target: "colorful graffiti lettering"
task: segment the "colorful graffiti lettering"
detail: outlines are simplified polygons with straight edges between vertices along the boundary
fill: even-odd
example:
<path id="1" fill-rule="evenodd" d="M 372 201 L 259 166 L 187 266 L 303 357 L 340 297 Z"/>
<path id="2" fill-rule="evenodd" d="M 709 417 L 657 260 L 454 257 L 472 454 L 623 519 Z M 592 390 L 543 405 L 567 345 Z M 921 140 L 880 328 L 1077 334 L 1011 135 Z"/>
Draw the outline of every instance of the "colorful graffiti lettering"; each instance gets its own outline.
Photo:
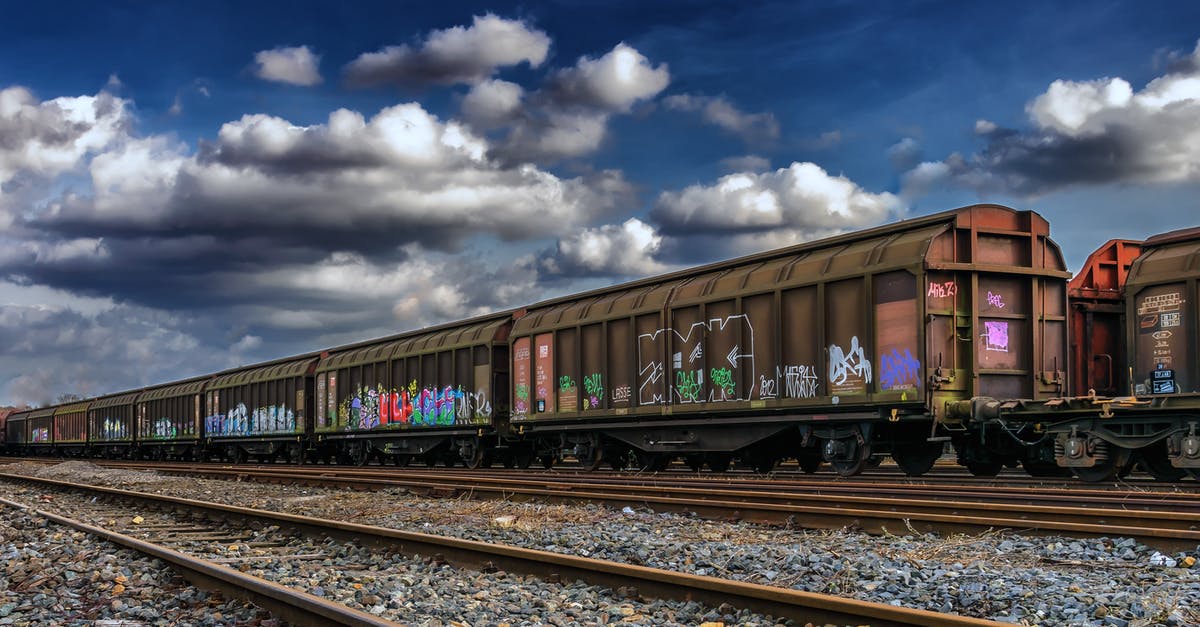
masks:
<path id="1" fill-rule="evenodd" d="M 570 392 L 575 390 L 577 386 L 575 380 L 570 375 L 564 375 L 559 378 L 559 390 L 565 392 Z"/>
<path id="2" fill-rule="evenodd" d="M 42 428 L 35 428 L 31 429 L 31 442 L 49 442 L 50 439 L 49 434 L 49 427 L 44 427 Z"/>
<path id="3" fill-rule="evenodd" d="M 1008 352 L 1009 340 L 1009 332 L 1008 323 L 1003 321 L 984 321 L 984 332 L 982 337 L 985 350 L 999 352 Z"/>
<path id="4" fill-rule="evenodd" d="M 225 414 L 216 414 L 205 417 L 206 434 L 217 436 L 254 435 L 295 432 L 296 427 L 296 417 L 293 410 L 283 405 L 261 407 L 249 411 L 244 403 L 239 403 Z"/>
<path id="5" fill-rule="evenodd" d="M 515 405 L 515 412 L 522 415 L 527 414 L 529 409 L 529 404 L 530 390 L 528 385 L 524 384 L 519 384 L 515 386 L 515 396 L 516 400 Z"/>
<path id="6" fill-rule="evenodd" d="M 921 376 L 920 371 L 920 362 L 912 356 L 909 350 L 905 349 L 902 356 L 898 350 L 894 349 L 889 353 L 885 353 L 880 356 L 879 363 L 879 376 L 881 389 L 885 390 L 894 389 L 914 389 L 920 387 Z"/>
<path id="7" fill-rule="evenodd" d="M 164 417 L 156 420 L 153 424 L 151 437 L 158 439 L 175 439 L 178 435 L 178 428 L 171 422 L 170 418 Z"/>
<path id="8" fill-rule="evenodd" d="M 817 396 L 819 385 L 819 380 L 814 366 L 806 365 L 786 365 L 783 370 L 786 396 L 790 398 L 806 399 Z"/>
<path id="9" fill-rule="evenodd" d="M 128 422 L 119 419 L 105 418 L 102 423 L 101 432 L 101 438 L 107 440 L 127 439 L 128 435 Z"/>
<path id="10" fill-rule="evenodd" d="M 587 395 L 584 399 L 584 409 L 595 408 L 601 408 L 605 392 L 601 373 L 594 373 L 584 377 L 584 388 Z"/>
<path id="11" fill-rule="evenodd" d="M 945 281 L 947 282 L 936 283 L 930 282 L 927 297 L 939 298 L 954 297 L 957 293 L 957 284 L 953 281 Z"/>
<path id="12" fill-rule="evenodd" d="M 714 394 L 720 389 L 721 397 L 714 400 L 732 400 L 735 396 L 735 383 L 730 368 L 712 368 L 710 371 L 710 376 L 714 389 Z"/>
<path id="13" fill-rule="evenodd" d="M 998 294 L 988 291 L 986 295 L 986 299 L 988 304 L 993 307 L 1000 308 L 1004 308 L 1005 306 L 1002 295 Z"/>
<path id="14" fill-rule="evenodd" d="M 683 403 L 690 403 L 699 402 L 703 379 L 703 371 L 694 371 L 678 370 L 676 373 L 676 381 L 675 390 L 679 397 L 679 401 Z"/>

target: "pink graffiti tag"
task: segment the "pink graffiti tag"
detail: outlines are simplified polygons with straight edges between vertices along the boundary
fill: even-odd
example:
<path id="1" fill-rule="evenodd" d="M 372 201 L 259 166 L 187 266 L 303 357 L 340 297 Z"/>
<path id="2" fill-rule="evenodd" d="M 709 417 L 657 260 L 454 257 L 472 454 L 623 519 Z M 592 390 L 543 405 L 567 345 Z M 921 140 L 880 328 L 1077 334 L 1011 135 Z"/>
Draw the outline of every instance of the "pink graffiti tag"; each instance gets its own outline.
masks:
<path id="1" fill-rule="evenodd" d="M 1005 304 L 1003 301 L 1002 295 L 988 291 L 986 297 L 989 305 L 998 308 L 1004 308 Z"/>
<path id="2" fill-rule="evenodd" d="M 957 285 L 953 280 L 941 283 L 930 283 L 927 295 L 928 297 L 939 298 L 954 297 L 957 292 Z"/>
<path id="3" fill-rule="evenodd" d="M 1008 323 L 1001 321 L 984 321 L 984 332 L 983 337 L 985 350 L 1000 352 L 1008 352 Z"/>

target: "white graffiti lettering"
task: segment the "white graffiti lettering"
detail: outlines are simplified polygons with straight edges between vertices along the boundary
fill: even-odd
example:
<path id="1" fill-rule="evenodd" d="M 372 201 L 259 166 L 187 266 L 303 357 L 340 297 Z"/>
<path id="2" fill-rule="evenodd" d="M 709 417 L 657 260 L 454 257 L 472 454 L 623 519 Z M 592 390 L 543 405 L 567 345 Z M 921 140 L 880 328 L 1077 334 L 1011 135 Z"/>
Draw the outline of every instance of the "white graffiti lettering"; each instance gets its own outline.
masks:
<path id="1" fill-rule="evenodd" d="M 852 336 L 848 352 L 837 345 L 831 345 L 829 351 L 829 380 L 832 385 L 842 385 L 848 383 L 853 376 L 861 380 L 864 386 L 871 383 L 872 375 L 871 363 L 866 359 L 864 349 L 860 346 L 858 336 Z"/>
<path id="2" fill-rule="evenodd" d="M 816 397 L 819 389 L 819 380 L 814 366 L 806 365 L 786 365 L 783 370 L 787 398 L 797 398 L 804 399 Z"/>
<path id="3" fill-rule="evenodd" d="M 665 366 L 661 358 L 664 340 L 674 338 L 674 345 L 685 349 L 692 364 L 703 356 L 702 346 L 709 336 L 721 336 L 733 339 L 733 349 L 724 357 L 732 370 L 748 369 L 754 371 L 753 328 L 746 313 L 691 324 L 684 332 L 674 329 L 662 329 L 638 335 L 639 392 L 638 405 L 662 404 L 666 401 L 662 392 Z M 744 400 L 752 398 L 758 384 L 752 377 L 747 389 L 737 389 L 739 377 L 732 371 L 719 373 L 721 385 L 713 386 L 706 399 L 699 396 L 705 378 L 702 370 L 695 367 L 696 373 L 683 370 L 683 350 L 672 354 L 672 364 L 677 373 L 674 379 L 684 387 L 670 385 L 673 402 Z M 724 368 L 723 364 L 708 364 L 715 369 Z M 747 346 L 742 348 L 742 341 L 747 341 Z"/>

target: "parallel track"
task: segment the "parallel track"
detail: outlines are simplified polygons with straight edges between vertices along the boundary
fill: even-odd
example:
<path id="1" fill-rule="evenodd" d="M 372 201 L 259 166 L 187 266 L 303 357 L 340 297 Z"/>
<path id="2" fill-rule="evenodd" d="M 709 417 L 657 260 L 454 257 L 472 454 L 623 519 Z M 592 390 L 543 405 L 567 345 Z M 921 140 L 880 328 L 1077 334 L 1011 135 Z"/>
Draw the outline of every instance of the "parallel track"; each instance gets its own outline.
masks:
<path id="1" fill-rule="evenodd" d="M 498 568 L 511 572 L 538 576 L 553 581 L 581 580 L 589 584 L 613 587 L 635 587 L 641 596 L 696 601 L 714 606 L 722 603 L 804 623 L 870 624 L 877 627 L 918 625 L 940 627 L 1000 625 L 990 621 L 746 583 L 521 548 L 292 515 L 123 490 L 81 485 L 17 475 L 0 474 L 5 481 L 30 482 L 46 487 L 101 495 L 106 499 L 136 501 L 140 506 L 201 511 L 212 517 L 238 521 L 246 525 L 273 525 L 320 537 L 332 537 L 409 555 L 433 556 L 459 567 L 478 569 Z M 374 623 L 358 623 L 351 617 L 339 618 L 329 617 L 305 624 L 391 624 L 366 614 Z"/>
<path id="2" fill-rule="evenodd" d="M 919 531 L 976 533 L 1000 527 L 1028 532 L 1093 537 L 1126 536 L 1165 550 L 1188 550 L 1200 543 L 1200 492 L 1123 492 L 1076 487 L 1060 489 L 979 485 L 932 486 L 909 483 L 861 481 L 832 483 L 823 481 L 746 479 L 666 473 L 655 475 L 597 475 L 586 473 L 531 471 L 470 472 L 441 469 L 370 467 L 223 466 L 216 464 L 174 464 L 135 462 L 100 462 L 102 466 L 149 470 L 168 474 L 361 489 L 404 488 L 431 496 L 492 498 L 647 507 L 656 511 L 689 512 L 712 518 L 795 525 L 808 528 L 857 528 L 870 532 L 897 531 L 909 528 Z"/>

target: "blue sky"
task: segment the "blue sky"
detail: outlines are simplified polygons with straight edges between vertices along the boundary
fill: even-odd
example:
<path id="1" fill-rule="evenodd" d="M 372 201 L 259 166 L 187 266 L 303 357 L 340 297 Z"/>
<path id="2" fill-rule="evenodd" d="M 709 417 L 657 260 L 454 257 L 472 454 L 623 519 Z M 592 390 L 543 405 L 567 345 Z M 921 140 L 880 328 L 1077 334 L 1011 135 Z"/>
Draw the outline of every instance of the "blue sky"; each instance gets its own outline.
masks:
<path id="1" fill-rule="evenodd" d="M 997 202 L 1045 214 L 1073 269 L 1108 237 L 1137 237 L 1200 223 L 1195 200 L 1200 178 L 1200 6 L 1193 3 L 928 2 L 720 3 L 288 3 L 61 3 L 6 7 L 0 38 L 0 404 L 50 401 L 62 394 L 96 395 L 415 328 L 604 284 L 978 202 Z"/>

